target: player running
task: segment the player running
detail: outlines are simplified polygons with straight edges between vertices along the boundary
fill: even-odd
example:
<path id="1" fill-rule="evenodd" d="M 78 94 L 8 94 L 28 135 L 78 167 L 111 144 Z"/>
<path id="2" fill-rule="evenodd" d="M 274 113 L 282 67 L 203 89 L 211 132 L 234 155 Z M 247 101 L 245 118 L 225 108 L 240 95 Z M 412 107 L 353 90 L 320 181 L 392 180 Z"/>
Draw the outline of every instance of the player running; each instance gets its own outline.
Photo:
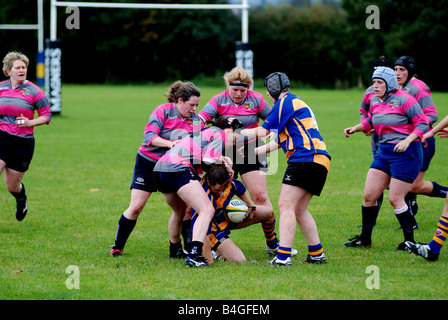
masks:
<path id="1" fill-rule="evenodd" d="M 409 56 L 400 56 L 395 62 L 395 72 L 397 76 L 397 80 L 403 91 L 407 92 L 415 98 L 423 111 L 431 128 L 438 119 L 437 111 L 433 101 L 430 89 L 422 80 L 418 79 L 415 74 L 417 67 L 414 59 Z M 418 206 L 416 198 L 417 194 L 421 194 L 432 197 L 446 198 L 448 187 L 439 185 L 435 182 L 428 181 L 424 181 L 425 174 L 435 153 L 435 138 L 433 137 L 426 140 L 426 146 L 423 150 L 423 164 L 419 174 L 413 183 L 409 192 L 406 196 L 406 202 L 411 208 L 413 215 L 417 214 Z"/>
<path id="2" fill-rule="evenodd" d="M 35 144 L 34 127 L 50 123 L 51 119 L 51 113 L 48 99 L 40 88 L 26 79 L 28 70 L 29 60 L 27 56 L 19 52 L 12 51 L 8 53 L 3 60 L 3 73 L 10 79 L 0 83 L 0 175 L 5 172 L 4 180 L 7 189 L 16 200 L 16 219 L 21 222 L 28 213 L 27 200 L 27 195 L 25 191 L 25 187 L 22 181 L 25 173 L 29 168 L 34 152 Z M 34 118 L 35 112 L 37 112 L 38 117 Z"/>
<path id="3" fill-rule="evenodd" d="M 422 161 L 422 147 L 419 140 L 427 130 L 429 126 L 423 113 L 416 100 L 410 95 L 398 89 L 397 79 L 394 71 L 387 67 L 380 67 L 373 72 L 372 78 L 375 92 L 375 96 L 371 101 L 368 118 L 363 120 L 358 125 L 345 129 L 344 133 L 346 137 L 358 131 L 369 132 L 373 127 L 379 136 L 379 146 L 366 178 L 362 211 L 362 230 L 361 235 L 355 237 L 343 244 L 347 247 L 371 247 L 371 236 L 378 214 L 378 208 L 377 199 L 389 184 L 389 200 L 394 209 L 395 214 L 402 228 L 404 240 L 414 242 L 412 218 L 409 208 L 405 201 L 405 196 L 416 178 L 421 167 Z M 404 242 L 398 246 L 397 250 L 406 250 Z"/>

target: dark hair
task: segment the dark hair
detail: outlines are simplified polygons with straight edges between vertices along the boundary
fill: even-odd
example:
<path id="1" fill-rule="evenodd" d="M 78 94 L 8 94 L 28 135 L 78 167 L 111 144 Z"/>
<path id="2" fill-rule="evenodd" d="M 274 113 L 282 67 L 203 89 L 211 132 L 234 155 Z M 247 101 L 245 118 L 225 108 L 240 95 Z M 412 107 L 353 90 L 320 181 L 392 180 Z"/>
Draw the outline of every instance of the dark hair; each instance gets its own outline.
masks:
<path id="1" fill-rule="evenodd" d="M 213 164 L 209 166 L 207 174 L 208 180 L 210 185 L 213 186 L 218 184 L 221 185 L 229 182 L 230 178 L 229 173 L 225 165 L 221 164 Z"/>
<path id="2" fill-rule="evenodd" d="M 230 123 L 228 119 L 232 117 L 225 117 L 223 118 L 219 118 L 218 120 L 214 121 L 210 120 L 206 122 L 206 125 L 211 125 L 217 127 L 221 129 L 232 128 L 232 130 L 242 129 L 243 127 L 242 123 L 238 120 L 234 118 L 233 119 Z"/>
<path id="3" fill-rule="evenodd" d="M 186 81 L 188 82 L 183 82 L 179 80 L 179 81 L 174 82 L 171 86 L 168 93 L 165 94 L 166 97 L 168 102 L 173 103 L 177 102 L 179 98 L 181 98 L 185 101 L 189 100 L 191 96 L 195 96 L 200 97 L 200 91 L 193 83 Z"/>

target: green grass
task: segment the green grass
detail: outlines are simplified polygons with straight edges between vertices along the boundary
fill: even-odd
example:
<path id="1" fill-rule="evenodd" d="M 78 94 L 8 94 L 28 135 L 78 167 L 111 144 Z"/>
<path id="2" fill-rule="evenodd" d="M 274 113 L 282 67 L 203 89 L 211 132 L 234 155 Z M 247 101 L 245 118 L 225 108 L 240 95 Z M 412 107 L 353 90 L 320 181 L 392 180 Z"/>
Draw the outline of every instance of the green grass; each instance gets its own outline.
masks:
<path id="1" fill-rule="evenodd" d="M 445 275 L 448 265 L 448 256 L 443 248 L 439 261 L 432 263 L 408 253 L 393 251 L 402 239 L 402 235 L 390 204 L 384 204 L 374 231 L 373 247 L 369 250 L 343 248 L 343 242 L 352 235 L 359 234 L 360 214 L 365 176 L 371 160 L 369 138 L 359 133 L 347 139 L 343 136 L 343 128 L 356 124 L 359 119 L 358 110 L 363 91 L 294 90 L 313 110 L 332 158 L 331 169 L 322 195 L 312 199 L 309 210 L 315 218 L 329 263 L 325 265 L 298 264 L 306 255 L 306 241 L 298 228 L 294 243 L 300 254 L 292 260 L 297 263 L 291 268 L 262 267 L 270 260 L 266 254 L 263 233 L 259 225 L 232 232 L 232 238 L 241 248 L 247 257 L 248 263 L 216 262 L 213 269 L 191 269 L 184 267 L 183 260 L 168 260 L 168 221 L 171 212 L 160 193 L 152 194 L 128 242 L 123 257 L 113 259 L 108 256 L 109 245 L 113 244 L 119 217 L 129 204 L 130 196 L 129 188 L 136 152 L 142 140 L 142 133 L 152 109 L 165 101 L 166 85 L 142 86 L 64 85 L 62 115 L 54 117 L 50 126 L 36 128 L 36 150 L 32 164 L 24 179 L 29 199 L 29 214 L 23 222 L 17 222 L 14 216 L 15 204 L 2 182 L 0 189 L 0 299 L 50 299 L 159 299 L 168 300 L 191 299 L 275 300 L 320 299 L 368 300 L 413 299 L 444 299 L 448 296 L 442 288 L 447 284 Z M 417 241 L 428 242 L 432 237 L 445 200 L 418 196 L 420 209 L 417 219 L 421 228 L 414 233 Z M 426 178 L 448 186 L 446 159 L 448 140 L 437 138 L 437 152 Z M 278 155 L 278 172 L 268 176 L 269 194 L 278 216 L 276 205 L 286 164 L 282 151 Z M 72 265 L 79 267 L 80 288 L 70 290 L 66 287 L 67 267 Z M 368 289 L 366 267 L 376 265 L 380 272 L 380 289 Z M 441 118 L 448 113 L 448 93 L 435 92 L 434 97 Z M 219 87 L 202 87 L 201 109 L 211 96 L 221 91 Z"/>

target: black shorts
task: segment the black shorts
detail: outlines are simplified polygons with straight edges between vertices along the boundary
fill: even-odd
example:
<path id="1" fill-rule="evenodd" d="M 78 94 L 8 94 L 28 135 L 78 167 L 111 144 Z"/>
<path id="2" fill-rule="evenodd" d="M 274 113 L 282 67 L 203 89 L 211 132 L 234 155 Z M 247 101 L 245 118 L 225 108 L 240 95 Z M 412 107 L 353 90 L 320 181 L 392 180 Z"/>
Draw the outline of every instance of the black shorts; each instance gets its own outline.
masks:
<path id="1" fill-rule="evenodd" d="M 158 190 L 163 193 L 171 193 L 176 192 L 183 186 L 187 184 L 192 180 L 200 181 L 201 180 L 199 176 L 195 174 L 188 170 L 189 171 L 173 172 L 162 172 L 154 171 L 154 179 L 157 185 Z"/>
<path id="2" fill-rule="evenodd" d="M 156 163 L 148 160 L 137 153 L 136 159 L 135 161 L 134 172 L 130 189 L 136 189 L 148 192 L 156 192 L 158 191 L 156 183 L 155 184 L 153 173 Z"/>
<path id="3" fill-rule="evenodd" d="M 12 135 L 7 133 L 3 131 L 0 131 L 0 159 L 6 163 L 6 167 L 20 172 L 24 172 L 28 170 L 31 161 L 34 153 L 35 143 L 35 138 L 24 138 Z"/>
<path id="4" fill-rule="evenodd" d="M 224 155 L 230 157 L 233 162 L 233 169 L 235 173 L 235 178 L 239 174 L 241 175 L 251 171 L 262 171 L 267 172 L 268 169 L 267 156 L 266 154 L 259 155 L 255 155 L 254 150 L 256 147 L 264 145 L 265 143 L 259 139 L 257 139 L 247 144 L 241 145 L 243 144 L 236 145 L 231 148 L 227 149 Z M 240 155 L 237 151 L 239 149 L 244 146 L 243 153 L 244 153 L 244 157 Z"/>
<path id="5" fill-rule="evenodd" d="M 285 184 L 296 186 L 306 190 L 314 195 L 319 196 L 325 184 L 326 179 L 328 171 L 323 165 L 317 163 L 311 162 L 293 162 L 289 163 L 284 175 L 283 182 Z"/>

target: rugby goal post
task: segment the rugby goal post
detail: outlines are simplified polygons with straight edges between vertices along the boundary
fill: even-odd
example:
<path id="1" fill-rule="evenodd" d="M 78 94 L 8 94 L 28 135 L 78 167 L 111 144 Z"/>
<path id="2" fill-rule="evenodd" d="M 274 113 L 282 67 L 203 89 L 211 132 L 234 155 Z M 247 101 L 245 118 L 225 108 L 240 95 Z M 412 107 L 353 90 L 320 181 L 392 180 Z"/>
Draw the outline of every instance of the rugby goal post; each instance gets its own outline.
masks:
<path id="1" fill-rule="evenodd" d="M 44 43 L 43 20 L 43 0 L 37 0 L 37 24 L 0 24 L 0 29 L 5 30 L 37 30 L 38 34 L 38 43 L 37 64 L 36 68 L 37 86 L 44 86 L 44 76 L 45 72 L 44 61 Z"/>
<path id="2" fill-rule="evenodd" d="M 49 100 L 52 113 L 61 113 L 61 51 L 57 37 L 57 7 L 91 8 L 120 9 L 168 9 L 191 10 L 241 10 L 241 41 L 237 43 L 236 54 L 236 65 L 242 65 L 249 73 L 253 78 L 253 56 L 248 37 L 248 27 L 249 7 L 248 0 L 242 0 L 242 4 L 168 4 L 160 3 L 156 4 L 146 3 L 108 3 L 86 2 L 71 2 L 51 0 L 50 23 L 50 38 L 46 42 L 47 47 L 45 51 L 46 77 L 46 93 Z"/>

